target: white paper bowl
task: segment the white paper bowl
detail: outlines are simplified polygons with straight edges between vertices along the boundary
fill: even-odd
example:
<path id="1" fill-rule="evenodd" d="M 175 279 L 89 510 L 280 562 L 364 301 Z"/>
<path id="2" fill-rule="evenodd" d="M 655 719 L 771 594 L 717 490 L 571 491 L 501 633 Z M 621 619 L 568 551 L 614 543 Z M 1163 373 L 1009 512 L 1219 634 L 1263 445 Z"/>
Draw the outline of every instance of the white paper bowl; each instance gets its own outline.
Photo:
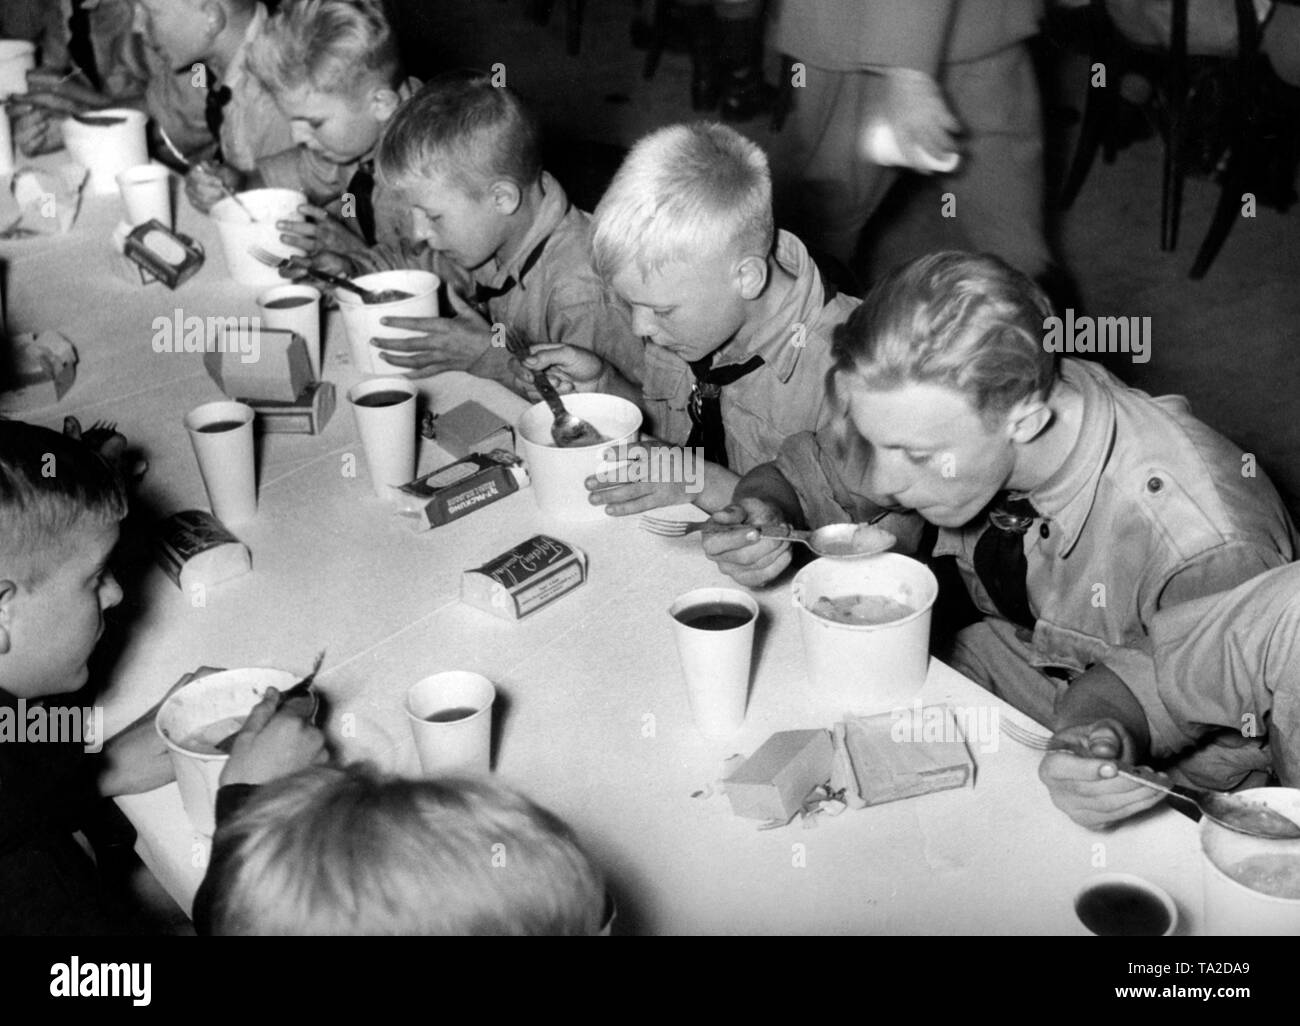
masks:
<path id="1" fill-rule="evenodd" d="M 421 333 L 382 325 L 380 320 L 385 317 L 433 317 L 438 315 L 437 293 L 440 283 L 438 276 L 428 271 L 410 269 L 378 272 L 351 279 L 358 285 L 371 291 L 400 290 L 411 294 L 410 298 L 377 304 L 365 304 L 358 295 L 345 289 L 337 289 L 335 293 L 354 365 L 361 373 L 373 375 L 403 374 L 403 369 L 380 358 L 384 351 L 369 344 L 372 338 L 398 338 L 415 337 Z"/>
<path id="2" fill-rule="evenodd" d="M 220 200 L 211 209 L 210 214 L 216 226 L 229 274 L 234 281 L 245 285 L 268 286 L 287 283 L 275 268 L 264 265 L 253 257 L 251 251 L 255 247 L 264 249 L 281 258 L 301 254 L 301 250 L 286 245 L 280 241 L 281 232 L 276 225 L 279 220 L 299 220 L 298 208 L 307 202 L 305 195 L 299 191 L 284 189 L 256 189 L 236 194 L 238 198 L 253 216 L 252 222 L 248 214 L 231 196 Z"/>
<path id="3" fill-rule="evenodd" d="M 116 194 L 118 190 L 117 175 L 126 170 L 149 162 L 146 137 L 147 116 L 143 112 L 127 108 L 110 108 L 87 112 L 87 117 L 124 119 L 119 123 L 110 125 L 87 124 L 70 117 L 62 121 L 62 132 L 65 146 L 70 157 L 89 171 L 86 192 L 96 195 Z"/>
<path id="4" fill-rule="evenodd" d="M 1203 817 L 1200 823 L 1200 836 L 1203 859 L 1205 920 L 1203 933 L 1216 935 L 1300 936 L 1300 898 L 1280 897 L 1253 889 L 1227 872 L 1248 859 L 1263 857 L 1290 868 L 1300 883 L 1300 840 L 1271 840 L 1252 837 L 1229 830 Z M 1237 792 L 1241 797 L 1263 803 L 1300 822 L 1300 788 L 1262 787 Z"/>

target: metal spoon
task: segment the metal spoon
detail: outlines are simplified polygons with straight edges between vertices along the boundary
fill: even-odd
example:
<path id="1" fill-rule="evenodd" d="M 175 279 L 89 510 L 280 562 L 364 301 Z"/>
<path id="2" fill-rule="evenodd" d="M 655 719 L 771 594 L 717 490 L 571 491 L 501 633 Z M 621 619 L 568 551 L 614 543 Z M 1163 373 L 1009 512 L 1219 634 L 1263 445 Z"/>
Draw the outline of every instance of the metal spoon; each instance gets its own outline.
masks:
<path id="1" fill-rule="evenodd" d="M 811 531 L 798 530 L 785 525 L 759 527 L 759 535 L 770 538 L 797 541 L 806 546 L 819 556 L 837 559 L 857 559 L 875 555 L 888 550 L 896 543 L 896 537 L 891 533 L 873 525 L 848 523 L 827 525 Z"/>
<path id="2" fill-rule="evenodd" d="M 558 393 L 545 373 L 541 371 L 533 371 L 532 376 L 535 387 L 554 415 L 550 434 L 556 446 L 562 448 L 572 448 L 596 445 L 610 440 L 587 422 L 576 416 L 565 407 Z M 530 346 L 512 332 L 506 332 L 506 348 L 521 364 L 530 354 Z"/>
<path id="3" fill-rule="evenodd" d="M 310 693 L 312 683 L 323 661 L 325 654 L 325 650 L 321 650 L 318 654 L 311 670 L 308 674 L 296 683 L 280 693 L 275 708 L 276 713 L 289 702 Z M 220 752 L 229 754 L 235 741 L 242 729 L 242 724 L 240 729 L 233 732 L 218 742 L 213 746 Z"/>

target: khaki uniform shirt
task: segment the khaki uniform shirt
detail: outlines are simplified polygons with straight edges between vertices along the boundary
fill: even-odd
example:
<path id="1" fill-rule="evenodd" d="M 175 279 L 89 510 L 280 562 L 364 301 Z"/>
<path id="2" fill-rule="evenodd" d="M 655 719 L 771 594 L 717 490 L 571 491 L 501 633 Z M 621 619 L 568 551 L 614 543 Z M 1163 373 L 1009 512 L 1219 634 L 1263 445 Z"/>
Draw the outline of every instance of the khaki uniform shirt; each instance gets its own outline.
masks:
<path id="1" fill-rule="evenodd" d="M 247 67 L 247 55 L 251 43 L 263 29 L 268 18 L 267 9 L 259 3 L 242 42 L 219 84 L 231 88 L 231 98 L 224 108 L 221 130 L 221 144 L 225 163 L 244 172 L 253 172 L 259 159 L 290 149 L 295 145 L 289 123 L 279 111 L 271 95 Z"/>
<path id="2" fill-rule="evenodd" d="M 757 354 L 765 360 L 761 367 L 722 389 L 721 406 L 730 469 L 743 475 L 757 465 L 772 461 L 787 435 L 813 429 L 830 417 L 825 398 L 825 376 L 831 365 L 831 333 L 860 302 L 842 294 L 828 300 L 818 268 L 794 234 L 778 232 L 775 256 L 777 263 L 796 278 L 787 301 L 777 316 L 760 326 L 743 351 L 727 347 L 715 357 L 715 367 L 742 364 Z M 681 357 L 648 341 L 645 345 L 645 370 L 642 385 L 644 410 L 650 421 L 648 429 L 661 440 L 678 445 L 686 443 L 692 426 L 686 407 L 695 381 L 689 366 Z"/>

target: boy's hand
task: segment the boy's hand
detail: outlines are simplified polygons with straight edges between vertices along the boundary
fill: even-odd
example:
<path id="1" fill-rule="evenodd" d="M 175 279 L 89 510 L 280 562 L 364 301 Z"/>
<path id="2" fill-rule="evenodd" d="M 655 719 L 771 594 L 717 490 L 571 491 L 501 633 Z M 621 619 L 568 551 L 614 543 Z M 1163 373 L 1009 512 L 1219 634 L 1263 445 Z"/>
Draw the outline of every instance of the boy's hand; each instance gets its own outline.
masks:
<path id="1" fill-rule="evenodd" d="M 103 766 L 98 783 L 100 793 L 108 797 L 145 792 L 167 784 L 175 778 L 174 767 L 166 745 L 158 734 L 151 715 L 119 733 L 104 745 Z"/>
<path id="2" fill-rule="evenodd" d="M 297 211 L 304 216 L 299 220 L 284 220 L 277 222 L 277 229 L 281 231 L 281 242 L 300 249 L 310 256 L 326 253 L 344 255 L 364 252 L 367 248 L 365 242 L 325 209 L 309 204 L 303 204 Z"/>
<path id="3" fill-rule="evenodd" d="M 277 712 L 278 690 L 269 687 L 261 702 L 253 709 L 233 743 L 229 760 L 220 777 L 220 786 L 239 783 L 262 784 L 313 765 L 329 761 L 323 733 L 295 711 L 292 703 Z"/>
<path id="4" fill-rule="evenodd" d="M 892 68 L 884 73 L 885 87 L 879 114 L 894 130 L 900 149 L 913 167 L 924 167 L 920 157 L 921 152 L 940 160 L 958 151 L 954 133 L 960 131 L 960 124 L 949 109 L 938 83 L 929 75 L 918 70 L 906 68 Z"/>
<path id="5" fill-rule="evenodd" d="M 592 351 L 579 347 L 553 343 L 540 343 L 532 346 L 530 356 L 514 364 L 518 369 L 516 373 L 515 388 L 534 401 L 540 399 L 533 382 L 533 371 L 544 371 L 559 394 L 598 391 L 606 368 L 605 361 Z"/>
<path id="6" fill-rule="evenodd" d="M 228 195 L 227 190 L 231 193 L 238 192 L 243 184 L 243 174 L 236 169 L 209 161 L 203 161 L 193 166 L 185 178 L 185 192 L 192 205 L 203 213 L 208 213 L 212 206 Z"/>
<path id="7" fill-rule="evenodd" d="M 686 467 L 686 454 L 676 446 L 635 444 L 622 449 L 614 448 L 605 451 L 602 458 L 612 465 L 585 479 L 585 486 L 590 492 L 589 501 L 594 505 L 605 505 L 606 513 L 613 516 L 626 516 L 665 506 L 691 502 L 693 497 L 686 491 L 686 480 L 660 481 L 651 480 L 652 459 L 657 461 L 659 467 Z"/>
<path id="8" fill-rule="evenodd" d="M 1049 751 L 1044 757 L 1039 768 L 1040 779 L 1047 787 L 1053 803 L 1077 823 L 1090 829 L 1098 830 L 1150 808 L 1164 799 L 1159 792 L 1117 775 L 1115 761 L 1131 761 L 1137 748 L 1127 730 L 1117 720 L 1104 719 L 1088 724 L 1066 728 L 1053 735 L 1053 740 L 1071 742 L 1080 749 L 1092 752 L 1089 758 L 1070 751 Z"/>
<path id="9" fill-rule="evenodd" d="M 425 332 L 424 336 L 407 338 L 372 338 L 370 345 L 408 355 L 382 354 L 382 359 L 396 367 L 416 371 L 410 377 L 418 378 L 453 370 L 469 370 L 493 345 L 493 331 L 487 320 L 465 301 L 453 287 L 448 292 L 456 316 L 449 318 L 383 317 L 380 322 L 386 326 Z"/>
<path id="10" fill-rule="evenodd" d="M 32 157 L 61 149 L 63 145 L 62 123 L 69 115 L 90 109 L 87 105 L 51 92 L 35 92 L 12 98 L 14 117 L 12 129 L 12 139 L 17 149 L 25 156 Z"/>
<path id="11" fill-rule="evenodd" d="M 772 526 L 785 524 L 784 514 L 774 504 L 752 497 L 745 497 L 713 515 L 702 535 L 702 544 L 705 554 L 718 564 L 719 569 L 739 583 L 748 587 L 759 587 L 778 577 L 792 561 L 791 543 L 761 536 L 754 528 L 760 526 Z"/>

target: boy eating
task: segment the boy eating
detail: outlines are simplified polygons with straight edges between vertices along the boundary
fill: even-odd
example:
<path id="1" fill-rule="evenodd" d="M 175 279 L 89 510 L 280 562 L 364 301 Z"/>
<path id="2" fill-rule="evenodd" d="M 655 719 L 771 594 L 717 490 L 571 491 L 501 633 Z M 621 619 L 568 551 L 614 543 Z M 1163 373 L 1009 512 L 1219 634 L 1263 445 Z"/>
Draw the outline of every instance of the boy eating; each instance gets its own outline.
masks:
<path id="1" fill-rule="evenodd" d="M 750 586 L 774 579 L 787 562 L 749 524 L 777 516 L 815 526 L 878 506 L 913 509 L 939 529 L 934 556 L 952 556 L 982 620 L 958 632 L 947 662 L 1046 725 L 1071 690 L 1092 675 L 1110 671 L 1128 682 L 1153 679 L 1150 634 L 1156 614 L 1202 596 L 1216 594 L 1295 557 L 1295 531 L 1272 485 L 1235 446 L 1192 417 L 1179 397 L 1156 399 L 1123 385 L 1095 363 L 1055 356 L 1043 343 L 1050 305 L 1038 286 L 994 257 L 951 252 L 922 257 L 884 276 L 838 336 L 829 390 L 840 414 L 838 425 L 788 440 L 776 462 L 756 469 L 735 489 L 738 506 L 717 517 L 728 528 L 704 537 L 704 548 L 725 573 Z M 1221 781 L 1230 763 L 1242 778 L 1259 765 L 1258 746 L 1217 745 L 1212 735 L 1180 766 L 1190 780 L 1199 768 Z"/>
<path id="2" fill-rule="evenodd" d="M 689 492 L 685 481 L 635 468 L 663 458 L 665 445 L 633 448 L 625 481 L 588 480 L 591 502 L 618 516 L 691 500 L 710 512 L 725 506 L 740 475 L 773 458 L 785 436 L 817 427 L 824 409 L 822 381 L 830 363 L 830 334 L 858 302 L 829 290 L 797 237 L 774 230 L 768 162 L 758 146 L 723 124 L 666 126 L 637 142 L 595 210 L 593 246 L 597 270 L 616 295 L 631 307 L 633 332 L 643 340 L 644 374 L 639 386 L 595 354 L 567 346 L 537 346 L 523 365 L 529 370 L 546 370 L 564 390 L 615 392 L 640 404 L 648 417 L 648 429 L 664 443 L 693 450 L 703 458 L 702 488 Z"/>

